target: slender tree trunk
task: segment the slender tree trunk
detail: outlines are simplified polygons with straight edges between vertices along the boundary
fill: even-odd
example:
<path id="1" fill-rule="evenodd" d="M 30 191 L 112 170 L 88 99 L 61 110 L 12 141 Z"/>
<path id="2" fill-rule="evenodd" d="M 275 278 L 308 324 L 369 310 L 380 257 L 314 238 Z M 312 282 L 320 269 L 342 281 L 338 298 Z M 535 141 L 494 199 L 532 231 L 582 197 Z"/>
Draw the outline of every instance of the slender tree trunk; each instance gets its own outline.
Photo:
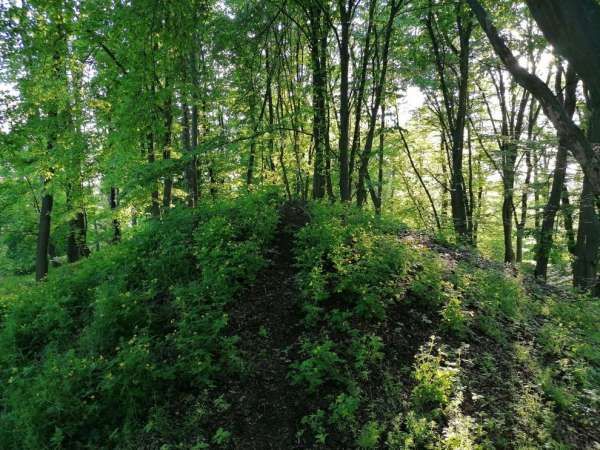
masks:
<path id="1" fill-rule="evenodd" d="M 116 211 L 118 206 L 119 200 L 119 193 L 118 188 L 114 187 L 110 188 L 109 204 L 113 217 L 112 222 L 113 236 L 111 241 L 114 243 L 119 242 L 121 238 L 121 232 L 120 223 L 116 215 Z"/>
<path id="2" fill-rule="evenodd" d="M 160 208 L 159 195 L 157 183 L 153 181 L 152 183 L 151 202 L 151 216 L 154 218 L 160 218 Z M 153 165 L 155 161 L 154 144 L 154 139 L 151 131 L 147 135 L 147 149 L 148 161 L 149 165 Z"/>
<path id="3" fill-rule="evenodd" d="M 195 154 L 191 155 L 192 149 L 190 134 L 189 108 L 187 104 L 182 104 L 182 146 L 184 150 L 189 156 L 189 160 L 185 170 L 186 181 L 188 192 L 188 197 L 187 202 L 189 207 L 196 208 L 198 201 L 198 180 L 197 157 Z"/>
<path id="4" fill-rule="evenodd" d="M 383 199 L 383 182 L 384 176 L 383 172 L 384 160 L 385 127 L 385 103 L 382 103 L 381 108 L 381 123 L 379 141 L 378 164 L 377 196 L 378 200 L 378 207 L 376 212 L 381 215 L 381 211 Z"/>
<path id="5" fill-rule="evenodd" d="M 98 225 L 97 220 L 94 220 L 94 231 L 95 245 L 96 251 L 100 251 L 101 247 L 100 242 L 99 229 Z"/>
<path id="6" fill-rule="evenodd" d="M 401 0 L 392 0 L 390 3 L 390 11 L 385 30 L 383 47 L 381 55 L 381 67 L 375 90 L 374 100 L 369 120 L 369 126 L 363 151 L 360 157 L 360 163 L 358 172 L 357 195 L 357 205 L 362 206 L 366 200 L 366 193 L 365 184 L 368 174 L 368 166 L 371 154 L 377 121 L 377 117 L 380 106 L 383 101 L 388 63 L 390 42 L 394 27 L 394 20 L 399 11 L 401 4 Z"/>
<path id="7" fill-rule="evenodd" d="M 455 230 L 460 239 L 467 243 L 472 243 L 472 236 L 469 236 L 467 218 L 467 210 L 465 184 L 463 174 L 463 161 L 464 131 L 467 108 L 469 69 L 470 37 L 472 28 L 470 24 L 465 28 L 463 28 L 460 34 L 460 40 L 461 44 L 460 53 L 460 77 L 458 107 L 455 124 L 453 132 L 452 161 L 451 203 Z"/>
<path id="8" fill-rule="evenodd" d="M 50 239 L 51 227 L 51 217 L 54 199 L 52 194 L 48 189 L 49 178 L 43 179 L 43 191 L 40 208 L 36 253 L 36 281 L 41 281 L 47 276 L 48 272 L 49 258 L 48 256 L 51 245 Z M 49 155 L 52 153 L 57 139 L 58 119 L 58 112 L 53 104 L 48 114 L 50 121 L 49 125 L 51 129 L 48 142 L 47 151 Z M 54 64 L 54 71 L 56 76 L 60 76 L 60 54 L 56 51 L 53 56 Z"/>
<path id="9" fill-rule="evenodd" d="M 563 195 L 565 175 L 566 175 L 567 158 L 568 148 L 561 142 L 558 150 L 549 200 L 544 209 L 542 225 L 539 235 L 536 256 L 536 267 L 534 272 L 536 277 L 545 280 L 547 276 L 547 267 L 553 243 L 553 233 L 556 214 L 559 209 L 562 195 Z"/>
<path id="10" fill-rule="evenodd" d="M 206 98 L 199 98 L 200 84 L 198 75 L 197 56 L 195 50 L 190 53 L 191 78 L 193 84 L 192 97 L 192 105 L 190 109 L 190 149 L 193 153 L 189 166 L 190 199 L 187 204 L 192 204 L 193 207 L 197 207 L 200 196 L 201 182 L 200 157 L 198 153 L 200 126 L 199 128 L 199 104 L 202 104 L 203 120 L 203 124 L 206 128 Z M 204 66 L 204 55 L 200 51 L 200 60 Z"/>
<path id="11" fill-rule="evenodd" d="M 351 198 L 349 166 L 349 125 L 350 113 L 349 90 L 349 66 L 350 58 L 349 47 L 351 20 L 351 16 L 352 0 L 347 5 L 345 0 L 338 0 L 338 6 L 340 11 L 341 23 L 341 38 L 339 46 L 340 62 L 340 102 L 339 115 L 340 119 L 339 154 L 339 176 L 340 198 L 342 202 L 349 202 Z"/>
<path id="12" fill-rule="evenodd" d="M 254 183 L 254 173 L 256 162 L 256 139 L 254 138 L 250 141 L 250 146 L 248 160 L 246 175 L 246 184 L 248 187 Z M 251 100 L 250 111 L 251 121 L 255 114 L 255 109 L 254 105 L 253 100 Z M 255 123 L 252 128 L 256 130 L 259 126 Z"/>
<path id="13" fill-rule="evenodd" d="M 439 45 L 437 34 L 434 28 L 434 16 L 431 3 L 426 23 L 431 40 L 436 62 L 436 66 L 444 100 L 444 106 L 446 114 L 451 142 L 450 200 L 454 230 L 459 241 L 469 244 L 473 242 L 472 235 L 469 229 L 468 216 L 469 208 L 463 170 L 464 131 L 468 106 L 470 42 L 473 27 L 472 14 L 463 10 L 463 4 L 462 0 L 456 5 L 456 20 L 460 41 L 458 74 L 456 75 L 458 87 L 457 95 L 451 94 L 447 79 L 446 62 Z"/>
<path id="14" fill-rule="evenodd" d="M 312 190 L 313 198 L 320 199 L 324 197 L 326 186 L 326 171 L 325 164 L 326 152 L 325 143 L 326 123 L 325 97 L 327 93 L 326 72 L 326 68 L 323 64 L 326 56 L 321 54 L 326 46 L 323 46 L 324 33 L 323 26 L 323 13 L 320 6 L 315 3 L 311 3 L 310 10 L 310 45 L 312 68 L 313 126 L 314 155 L 313 178 L 313 188 Z"/>
<path id="15" fill-rule="evenodd" d="M 426 194 L 430 204 L 436 224 L 436 228 L 439 232 L 441 229 L 441 224 L 437 210 L 432 196 L 428 188 L 415 164 L 409 147 L 402 130 L 398 124 L 398 129 L 406 152 L 411 166 L 417 177 L 421 186 Z"/>
<path id="16" fill-rule="evenodd" d="M 358 86 L 355 92 L 356 98 L 354 112 L 354 117 L 353 136 L 349 162 L 349 169 L 348 182 L 350 194 L 352 198 L 352 181 L 355 168 L 356 158 L 358 154 L 360 143 L 360 137 L 363 102 L 365 94 L 365 90 L 368 64 L 371 52 L 371 35 L 374 29 L 374 23 L 375 7 L 378 0 L 372 0 L 369 7 L 367 28 L 361 61 L 361 65 Z"/>
<path id="17" fill-rule="evenodd" d="M 531 156 L 531 150 L 527 148 L 525 152 L 526 168 L 527 166 L 523 190 L 521 197 L 521 217 L 517 227 L 516 262 L 520 264 L 523 260 L 523 253 L 525 229 L 527 219 L 529 191 L 530 189 L 532 171 Z"/>
<path id="18" fill-rule="evenodd" d="M 573 208 L 570 202 L 568 187 L 564 183 L 561 198 L 561 211 L 563 216 L 566 235 L 567 245 L 569 252 L 573 255 L 575 255 L 576 243 L 575 233 L 573 223 L 574 223 L 573 216 Z"/>
<path id="19" fill-rule="evenodd" d="M 36 256 L 36 280 L 39 281 L 45 278 L 48 272 L 48 251 L 50 239 L 51 221 L 51 216 L 53 205 L 53 198 L 52 194 L 45 192 L 42 197 L 40 209 L 38 233 Z"/>
<path id="20" fill-rule="evenodd" d="M 441 201 L 441 208 L 440 217 L 445 226 L 446 219 L 448 218 L 448 211 L 449 203 L 448 199 L 449 195 L 448 182 L 448 171 L 446 153 L 444 147 L 444 142 L 445 141 L 441 140 L 440 145 L 440 155 L 443 181 L 444 185 L 442 188 Z"/>
<path id="21" fill-rule="evenodd" d="M 560 206 L 563 193 L 566 189 L 565 182 L 568 153 L 568 143 L 558 134 L 559 144 L 556 160 L 550 196 L 543 213 L 543 217 L 542 226 L 539 235 L 536 256 L 536 261 L 535 276 L 544 280 L 547 278 L 547 267 L 551 250 L 553 245 L 553 237 L 555 218 Z M 562 78 L 563 69 L 560 65 L 558 71 L 556 78 L 556 89 L 558 97 L 569 117 L 573 116 L 576 106 L 576 92 L 578 81 L 577 76 L 571 64 L 566 73 L 566 83 L 563 94 Z"/>
<path id="22" fill-rule="evenodd" d="M 86 238 L 87 231 L 86 220 L 84 212 L 79 210 L 75 213 L 75 217 L 69 220 L 69 231 L 67 239 L 67 259 L 69 263 L 75 262 L 84 257 L 89 255 L 89 248 L 87 247 Z M 67 195 L 67 205 L 71 205 L 73 204 L 73 199 L 68 197 L 72 194 L 68 192 Z M 72 210 L 72 205 L 68 207 Z"/>
<path id="23" fill-rule="evenodd" d="M 169 100 L 164 106 L 165 111 L 163 137 L 163 160 L 171 160 L 171 151 L 170 147 L 171 143 L 173 115 L 171 108 L 171 101 Z M 163 190 L 163 209 L 166 211 L 171 207 L 173 182 L 172 175 L 169 173 L 165 176 Z"/>
<path id="24" fill-rule="evenodd" d="M 502 217 L 504 241 L 504 262 L 508 264 L 514 264 L 515 260 L 512 237 L 513 229 L 513 211 L 514 197 L 513 193 L 515 176 L 514 171 L 514 162 L 516 158 L 516 146 L 511 143 L 504 146 L 511 149 L 505 148 L 503 152 L 507 161 L 505 162 L 503 182 L 503 196 Z"/>

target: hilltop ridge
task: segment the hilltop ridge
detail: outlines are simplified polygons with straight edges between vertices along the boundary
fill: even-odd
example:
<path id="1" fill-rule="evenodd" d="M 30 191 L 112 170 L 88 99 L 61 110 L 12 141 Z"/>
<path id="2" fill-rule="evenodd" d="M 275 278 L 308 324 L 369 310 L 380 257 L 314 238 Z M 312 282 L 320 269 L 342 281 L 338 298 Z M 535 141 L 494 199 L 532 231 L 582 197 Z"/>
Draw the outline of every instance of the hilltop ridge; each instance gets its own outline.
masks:
<path id="1" fill-rule="evenodd" d="M 48 281 L 2 301 L 0 340 L 1 383 L 0 438 L 1 448 L 124 448 L 339 449 L 362 448 L 592 448 L 600 442 L 598 406 L 598 304 L 595 300 L 532 284 L 474 254 L 414 232 L 386 216 L 378 217 L 351 207 L 323 204 L 283 203 L 276 193 L 266 192 L 203 205 L 195 210 L 173 210 L 162 222 L 150 223 L 124 242 L 97 253 L 85 261 L 53 271 Z"/>

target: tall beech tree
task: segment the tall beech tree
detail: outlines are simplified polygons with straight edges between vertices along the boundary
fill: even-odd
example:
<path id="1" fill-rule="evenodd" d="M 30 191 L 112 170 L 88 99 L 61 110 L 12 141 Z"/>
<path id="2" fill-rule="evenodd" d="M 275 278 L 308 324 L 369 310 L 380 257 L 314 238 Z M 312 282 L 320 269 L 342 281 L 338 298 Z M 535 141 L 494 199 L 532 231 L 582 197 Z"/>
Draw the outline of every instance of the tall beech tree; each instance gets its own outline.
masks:
<path id="1" fill-rule="evenodd" d="M 442 98 L 441 107 L 444 113 L 440 116 L 444 135 L 442 139 L 450 148 L 450 162 L 451 166 L 450 183 L 450 193 L 453 223 L 456 234 L 465 242 L 473 242 L 473 224 L 463 169 L 465 129 L 468 109 L 471 37 L 473 28 L 473 20 L 470 12 L 462 0 L 455 4 L 454 15 L 454 21 L 458 44 L 458 48 L 447 38 L 446 31 L 439 25 L 431 0 L 429 4 L 425 22 L 430 39 Z M 453 63 L 452 59 L 458 60 Z"/>
<path id="2" fill-rule="evenodd" d="M 544 279 L 547 277 L 547 267 L 553 243 L 553 237 L 556 214 L 559 210 L 560 206 L 565 190 L 565 181 L 567 166 L 568 147 L 564 141 L 559 135 L 559 142 L 554 171 L 550 196 L 544 209 L 543 218 L 538 245 L 537 244 L 535 276 Z M 562 82 L 564 69 L 560 65 L 556 81 L 556 92 L 568 115 L 572 117 L 575 111 L 576 105 L 576 90 L 578 82 L 577 75 L 574 70 L 572 65 L 569 65 L 565 75 L 565 85 L 563 90 Z"/>

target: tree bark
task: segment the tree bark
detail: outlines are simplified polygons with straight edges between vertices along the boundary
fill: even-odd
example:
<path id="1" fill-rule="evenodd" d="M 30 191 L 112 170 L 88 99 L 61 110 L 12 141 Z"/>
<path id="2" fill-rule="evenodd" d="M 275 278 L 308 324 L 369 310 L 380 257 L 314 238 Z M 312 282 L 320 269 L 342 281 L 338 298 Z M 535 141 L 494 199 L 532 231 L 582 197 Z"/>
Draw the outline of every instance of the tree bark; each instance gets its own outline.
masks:
<path id="1" fill-rule="evenodd" d="M 539 237 L 536 255 L 536 260 L 535 277 L 545 280 L 547 276 L 547 267 L 551 250 L 553 245 L 553 233 L 556 214 L 559 208 L 564 184 L 567 162 L 567 156 L 568 148 L 562 143 L 560 143 L 556 159 L 551 192 L 547 203 L 544 209 L 542 225 Z"/>
<path id="2" fill-rule="evenodd" d="M 598 254 L 598 247 L 600 243 L 600 223 L 597 206 L 600 196 L 590 186 L 589 176 L 585 174 L 584 179 L 584 185 L 580 203 L 579 227 L 578 229 L 573 276 L 574 285 L 582 289 L 591 291 L 596 295 L 600 294 L 597 282 Z M 589 89 L 588 96 L 589 123 L 588 138 L 596 152 L 600 152 L 600 90 Z"/>
<path id="3" fill-rule="evenodd" d="M 182 132 L 181 136 L 182 142 L 182 147 L 185 153 L 187 153 L 189 157 L 189 161 L 186 166 L 185 172 L 188 194 L 187 203 L 189 207 L 194 208 L 197 206 L 198 200 L 198 180 L 197 155 L 192 153 L 192 147 L 190 133 L 189 107 L 185 102 L 182 106 Z M 197 139 L 197 131 L 196 133 L 196 141 Z"/>
<path id="4" fill-rule="evenodd" d="M 372 0 L 369 7 L 367 28 L 363 50 L 358 86 L 354 92 L 356 98 L 354 112 L 353 136 L 349 164 L 349 179 L 348 181 L 351 198 L 352 194 L 352 182 L 355 166 L 360 144 L 360 133 L 361 129 L 360 124 L 362 116 L 362 111 L 365 92 L 368 62 L 370 57 L 371 49 L 371 37 L 374 27 L 374 20 L 376 0 Z"/>
<path id="5" fill-rule="evenodd" d="M 171 145 L 173 114 L 171 108 L 171 101 L 170 98 L 163 107 L 164 109 L 164 123 L 162 147 L 163 147 L 163 160 L 171 160 L 171 152 L 170 145 Z M 163 209 L 166 211 L 171 207 L 172 199 L 173 180 L 170 171 L 165 176 L 163 190 Z"/>
<path id="6" fill-rule="evenodd" d="M 109 204 L 113 217 L 112 221 L 113 235 L 111 242 L 114 243 L 119 242 L 121 238 L 121 234 L 120 223 L 116 215 L 116 211 L 118 206 L 119 200 L 119 193 L 118 188 L 114 187 L 110 188 Z"/>
<path id="7" fill-rule="evenodd" d="M 555 219 L 557 213 L 560 207 L 561 200 L 565 189 L 565 181 L 567 165 L 568 147 L 564 141 L 559 135 L 559 145 L 556 160 L 550 196 L 547 204 L 544 209 L 542 225 L 538 240 L 536 259 L 535 277 L 545 280 L 547 277 L 547 267 L 551 250 L 553 245 L 553 235 Z M 560 94 L 562 87 L 560 84 L 561 75 L 560 68 L 557 77 L 556 89 L 568 115 L 570 118 L 574 114 L 576 105 L 576 90 L 578 82 L 577 77 L 572 65 L 570 65 L 566 77 L 565 94 Z"/>
<path id="8" fill-rule="evenodd" d="M 83 257 L 89 256 L 90 252 L 86 242 L 87 227 L 85 214 L 79 210 L 76 214 L 75 218 L 69 221 L 69 226 L 70 230 L 67 245 L 67 258 L 70 263 L 77 261 Z"/>
<path id="9" fill-rule="evenodd" d="M 451 207 L 452 207 L 455 230 L 460 239 L 466 243 L 472 243 L 472 237 L 469 232 L 468 225 L 468 205 L 466 201 L 466 195 L 463 168 L 464 130 L 467 111 L 468 91 L 470 44 L 470 40 L 472 29 L 471 16 L 468 17 L 468 23 L 464 27 L 460 15 L 460 11 L 458 11 L 458 20 L 460 47 L 459 63 L 460 67 L 459 71 L 460 75 L 458 99 L 458 107 L 455 120 L 453 133 L 452 160 Z"/>
<path id="10" fill-rule="evenodd" d="M 575 287 L 585 291 L 590 291 L 595 289 L 597 280 L 598 246 L 600 242 L 600 224 L 596 207 L 596 199 L 591 184 L 585 176 L 584 181 L 580 204 L 579 217 L 579 224 L 577 236 L 576 253 L 573 269 L 573 282 Z"/>
<path id="11" fill-rule="evenodd" d="M 152 182 L 151 201 L 151 216 L 154 218 L 160 218 L 160 210 L 159 195 L 157 183 L 154 181 Z M 146 136 L 148 156 L 148 161 L 149 165 L 153 165 L 155 161 L 154 144 L 154 140 L 152 132 L 148 132 L 147 136 Z"/>
<path id="12" fill-rule="evenodd" d="M 369 125 L 365 141 L 365 145 L 360 157 L 360 163 L 358 172 L 357 195 L 357 205 L 362 206 L 366 200 L 366 193 L 365 184 L 368 174 L 368 166 L 372 150 L 377 120 L 378 111 L 383 100 L 388 63 L 390 42 L 393 31 L 394 20 L 400 9 L 403 0 L 392 0 L 390 3 L 390 11 L 385 30 L 383 47 L 381 57 L 381 67 L 375 90 L 374 100 L 372 108 L 370 112 Z"/>
<path id="13" fill-rule="evenodd" d="M 561 198 L 561 211 L 563 216 L 567 242 L 567 246 L 569 251 L 572 255 L 575 255 L 576 245 L 575 235 L 573 223 L 573 208 L 570 202 L 569 193 L 566 184 L 563 184 L 563 188 Z"/>
<path id="14" fill-rule="evenodd" d="M 451 167 L 450 174 L 450 203 L 454 230 L 458 240 L 464 243 L 473 244 L 472 231 L 469 225 L 472 221 L 469 216 L 470 207 L 469 207 L 463 169 L 464 131 L 468 106 L 469 63 L 470 51 L 470 42 L 473 26 L 471 13 L 464 14 L 463 7 L 463 0 L 456 5 L 456 22 L 460 44 L 460 48 L 458 52 L 459 64 L 458 70 L 453 71 L 457 79 L 458 93 L 452 92 L 447 79 L 448 75 L 445 59 L 437 34 L 434 28 L 434 14 L 432 10 L 432 3 L 429 4 L 429 12 L 425 22 L 430 36 L 437 71 L 443 98 L 443 106 L 447 120 L 448 136 L 450 152 L 449 158 Z"/>
<path id="15" fill-rule="evenodd" d="M 525 0 L 532 15 L 548 41 L 555 47 L 559 54 L 563 55 L 573 66 L 576 72 L 590 89 L 600 91 L 600 35 L 600 4 L 595 0 Z"/>
<path id="16" fill-rule="evenodd" d="M 40 281 L 46 277 L 48 272 L 48 250 L 50 238 L 51 222 L 51 216 L 53 205 L 53 198 L 52 194 L 45 192 L 42 198 L 40 210 L 39 221 L 37 245 L 36 256 L 36 281 Z"/>
<path id="17" fill-rule="evenodd" d="M 326 39 L 323 23 L 323 12 L 320 5 L 316 2 L 312 2 L 309 8 L 310 16 L 310 46 L 312 69 L 313 127 L 314 153 L 313 180 L 313 186 L 312 193 L 314 199 L 321 199 L 325 196 L 326 180 L 325 166 L 326 150 L 325 142 L 326 124 L 326 106 L 327 83 L 326 81 L 327 73 L 325 65 L 324 67 L 325 57 L 322 52 L 326 46 L 323 46 L 323 40 Z"/>
<path id="18" fill-rule="evenodd" d="M 352 10 L 354 1 L 350 0 L 347 4 L 345 0 L 338 0 L 338 7 L 340 11 L 341 25 L 341 37 L 339 45 L 340 67 L 340 106 L 339 110 L 340 124 L 340 132 L 338 149 L 339 155 L 339 178 L 340 198 L 342 202 L 349 202 L 351 199 L 349 169 L 349 125 L 350 113 L 349 90 L 349 65 L 350 59 L 349 46 L 351 22 Z"/>

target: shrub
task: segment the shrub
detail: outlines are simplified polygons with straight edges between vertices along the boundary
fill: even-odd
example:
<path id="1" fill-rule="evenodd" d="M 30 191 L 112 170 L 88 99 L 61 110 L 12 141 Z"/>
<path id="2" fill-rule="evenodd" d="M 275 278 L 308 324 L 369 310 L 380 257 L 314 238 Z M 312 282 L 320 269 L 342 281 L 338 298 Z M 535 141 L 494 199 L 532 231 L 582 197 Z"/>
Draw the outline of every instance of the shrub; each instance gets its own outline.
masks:
<path id="1" fill-rule="evenodd" d="M 442 350 L 435 351 L 435 344 L 436 340 L 433 335 L 428 344 L 422 348 L 416 358 L 414 376 L 416 384 L 412 393 L 412 401 L 417 411 L 437 415 L 439 408 L 444 407 L 449 401 L 456 380 L 457 368 L 444 365 L 443 354 Z"/>
<path id="2" fill-rule="evenodd" d="M 191 411 L 208 402 L 208 389 L 242 366 L 236 346 L 237 338 L 229 333 L 225 304 L 231 303 L 266 263 L 262 254 L 274 236 L 278 220 L 276 193 L 268 192 L 245 196 L 237 200 L 202 204 L 195 210 L 174 208 L 161 222 L 142 224 L 131 239 L 96 253 L 84 261 L 54 270 L 45 283 L 23 290 L 8 303 L 3 303 L 3 318 L 0 331 L 0 399 L 4 407 L 0 410 L 0 448 L 144 448 L 147 441 L 206 449 L 207 442 L 217 446 L 227 445 L 231 433 L 223 428 L 209 432 L 202 428 L 206 415 Z M 180 408 L 190 408 L 190 414 L 183 417 L 174 412 Z M 182 435 L 172 432 L 179 427 L 190 432 Z"/>

